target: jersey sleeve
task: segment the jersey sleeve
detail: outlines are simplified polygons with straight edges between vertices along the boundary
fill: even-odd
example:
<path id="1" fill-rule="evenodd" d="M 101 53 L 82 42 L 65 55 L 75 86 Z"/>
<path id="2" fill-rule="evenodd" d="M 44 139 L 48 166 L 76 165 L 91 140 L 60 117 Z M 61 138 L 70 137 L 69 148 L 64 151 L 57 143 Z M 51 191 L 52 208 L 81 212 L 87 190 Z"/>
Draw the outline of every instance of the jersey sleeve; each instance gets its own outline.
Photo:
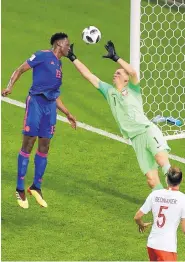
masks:
<path id="1" fill-rule="evenodd" d="M 147 198 L 144 204 L 143 205 L 140 209 L 144 214 L 146 214 L 151 211 L 152 207 L 152 195 L 150 194 Z"/>
<path id="2" fill-rule="evenodd" d="M 137 93 L 141 93 L 141 90 L 139 82 L 137 85 L 135 85 L 129 81 L 128 86 L 129 88 L 137 92 Z"/>
<path id="3" fill-rule="evenodd" d="M 109 84 L 101 81 L 99 81 L 99 85 L 98 90 L 105 98 L 106 100 L 108 97 L 108 91 L 110 88 L 114 88 Z"/>
<path id="4" fill-rule="evenodd" d="M 38 52 L 34 53 L 28 60 L 27 58 L 27 62 L 31 68 L 33 68 L 39 64 L 43 62 L 44 62 L 44 53 L 42 52 Z"/>

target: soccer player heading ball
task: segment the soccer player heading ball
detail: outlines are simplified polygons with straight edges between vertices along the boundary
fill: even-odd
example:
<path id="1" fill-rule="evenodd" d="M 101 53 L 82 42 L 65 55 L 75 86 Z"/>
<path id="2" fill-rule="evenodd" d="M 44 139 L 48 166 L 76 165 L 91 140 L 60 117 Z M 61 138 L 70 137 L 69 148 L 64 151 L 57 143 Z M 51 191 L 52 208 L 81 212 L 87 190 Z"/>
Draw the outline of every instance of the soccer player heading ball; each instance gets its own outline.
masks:
<path id="1" fill-rule="evenodd" d="M 98 77 L 91 73 L 89 69 L 80 61 L 79 61 L 74 53 L 72 43 L 68 56 L 82 76 L 95 86 L 103 95 L 107 101 L 111 109 L 113 115 L 118 125 L 123 136 L 124 137 L 131 140 L 134 149 L 141 169 L 146 176 L 148 184 L 152 189 L 159 189 L 163 188 L 158 175 L 158 166 L 162 167 L 163 174 L 167 174 L 170 168 L 170 165 L 168 157 L 168 153 L 170 149 L 159 128 L 148 119 L 144 114 L 142 100 L 141 89 L 136 71 L 125 61 L 117 55 L 113 42 L 108 41 L 105 47 L 107 51 L 107 55 L 104 55 L 103 58 L 111 59 L 122 67 L 116 70 L 113 76 L 113 81 L 115 88 L 111 85 L 101 81 Z"/>
<path id="2" fill-rule="evenodd" d="M 55 130 L 56 120 L 56 109 L 58 109 L 65 114 L 71 124 L 72 128 L 76 128 L 76 123 L 75 119 L 64 105 L 60 97 L 60 87 L 62 83 L 62 64 L 60 60 L 62 56 L 67 56 L 70 49 L 70 44 L 68 37 L 65 33 L 56 33 L 51 37 L 50 42 L 52 48 L 49 50 L 42 50 L 35 53 L 25 62 L 18 68 L 13 73 L 6 89 L 2 91 L 2 96 L 6 96 L 10 94 L 15 83 L 23 73 L 33 68 L 33 82 L 26 100 L 26 107 L 23 130 L 23 140 L 21 149 L 18 156 L 18 169 L 17 180 L 16 195 L 18 203 L 22 208 L 28 208 L 28 201 L 26 197 L 25 190 L 24 180 L 27 170 L 30 154 L 38 136 L 38 148 L 34 158 L 35 168 L 35 173 L 33 183 L 28 189 L 28 193 L 34 196 L 37 202 L 43 207 L 47 207 L 47 204 L 43 197 L 41 190 L 41 183 L 47 164 L 47 157 L 49 149 L 50 140 L 53 136 Z"/>

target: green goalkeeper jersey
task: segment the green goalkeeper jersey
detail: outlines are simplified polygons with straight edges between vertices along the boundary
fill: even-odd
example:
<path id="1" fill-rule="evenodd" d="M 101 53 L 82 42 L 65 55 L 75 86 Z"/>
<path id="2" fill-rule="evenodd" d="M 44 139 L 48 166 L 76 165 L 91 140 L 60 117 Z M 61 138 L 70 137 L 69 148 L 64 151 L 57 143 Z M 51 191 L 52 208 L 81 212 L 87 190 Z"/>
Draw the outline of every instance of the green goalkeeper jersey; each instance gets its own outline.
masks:
<path id="1" fill-rule="evenodd" d="M 103 94 L 107 101 L 111 109 L 113 115 L 119 127 L 122 134 L 125 138 L 129 138 L 131 139 L 139 134 L 144 133 L 147 127 L 151 125 L 151 123 L 144 113 L 143 108 L 142 98 L 141 94 L 140 85 L 133 85 L 130 81 L 122 92 L 118 92 L 113 86 L 101 81 L 100 80 L 98 90 Z"/>

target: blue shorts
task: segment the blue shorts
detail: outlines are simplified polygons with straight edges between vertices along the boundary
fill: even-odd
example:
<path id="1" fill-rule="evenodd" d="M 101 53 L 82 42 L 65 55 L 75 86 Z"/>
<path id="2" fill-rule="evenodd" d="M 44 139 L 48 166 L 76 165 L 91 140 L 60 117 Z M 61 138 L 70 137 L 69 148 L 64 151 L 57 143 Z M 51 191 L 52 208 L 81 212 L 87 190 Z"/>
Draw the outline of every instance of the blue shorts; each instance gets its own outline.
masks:
<path id="1" fill-rule="evenodd" d="M 45 98 L 44 95 L 29 95 L 26 100 L 26 107 L 24 121 L 24 125 L 22 133 L 25 135 L 30 136 L 36 136 L 46 138 L 52 138 L 55 130 L 57 112 L 56 114 L 57 107 L 56 106 L 56 101 L 50 101 Z"/>

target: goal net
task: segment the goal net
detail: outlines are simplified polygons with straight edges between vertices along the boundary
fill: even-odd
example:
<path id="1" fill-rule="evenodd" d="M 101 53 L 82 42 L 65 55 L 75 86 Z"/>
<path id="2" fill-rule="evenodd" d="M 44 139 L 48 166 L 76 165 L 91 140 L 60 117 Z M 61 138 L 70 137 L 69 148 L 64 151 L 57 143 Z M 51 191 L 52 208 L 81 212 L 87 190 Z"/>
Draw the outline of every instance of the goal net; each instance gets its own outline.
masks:
<path id="1" fill-rule="evenodd" d="M 149 119 L 156 121 L 163 133 L 168 139 L 185 138 L 185 5 L 184 0 L 140 0 L 131 0 L 131 28 L 131 63 L 140 73 L 140 78 L 143 95 L 144 110 Z M 172 117 L 180 122 L 180 126 L 167 121 L 166 117 Z M 136 22 L 140 21 L 139 26 Z"/>

